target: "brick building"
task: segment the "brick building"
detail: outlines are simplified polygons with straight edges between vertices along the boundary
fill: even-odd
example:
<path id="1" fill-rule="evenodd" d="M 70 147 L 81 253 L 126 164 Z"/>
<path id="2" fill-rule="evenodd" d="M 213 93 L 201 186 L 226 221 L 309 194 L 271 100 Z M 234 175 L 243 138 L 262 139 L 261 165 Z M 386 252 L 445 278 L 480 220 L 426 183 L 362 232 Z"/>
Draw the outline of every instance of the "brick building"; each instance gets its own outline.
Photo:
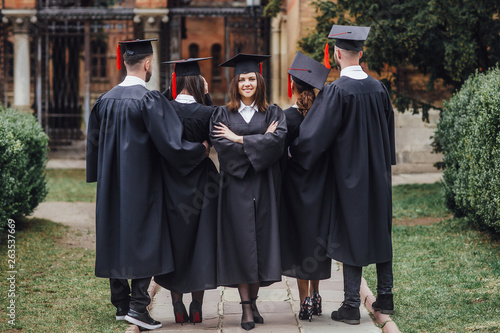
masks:
<path id="1" fill-rule="evenodd" d="M 213 57 L 212 61 L 200 62 L 202 72 L 207 80 L 215 103 L 223 104 L 230 73 L 217 65 L 240 52 L 269 54 L 269 19 L 262 19 L 262 6 L 259 1 L 151 0 L 0 0 L 0 104 L 33 112 L 49 135 L 52 145 L 67 144 L 83 138 L 90 109 L 97 97 L 119 83 L 125 75 L 125 70 L 116 70 L 117 41 L 139 38 L 158 38 L 158 42 L 154 43 L 155 53 L 154 73 L 148 85 L 149 89 L 165 90 L 170 83 L 170 66 L 159 64 L 163 61 L 194 57 Z M 265 67 L 264 75 L 269 78 L 270 70 Z"/>

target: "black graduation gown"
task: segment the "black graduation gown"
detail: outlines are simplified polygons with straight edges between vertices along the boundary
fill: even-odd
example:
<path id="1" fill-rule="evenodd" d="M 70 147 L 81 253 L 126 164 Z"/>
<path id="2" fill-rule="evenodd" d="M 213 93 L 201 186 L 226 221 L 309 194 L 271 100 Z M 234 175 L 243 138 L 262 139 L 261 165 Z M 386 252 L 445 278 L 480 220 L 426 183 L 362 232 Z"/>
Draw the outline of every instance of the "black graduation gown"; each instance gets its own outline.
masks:
<path id="1" fill-rule="evenodd" d="M 299 138 L 293 142 L 291 148 L 293 159 L 307 170 L 312 170 L 318 163 L 324 163 L 325 155 L 330 155 L 331 166 L 329 170 L 333 177 L 333 198 L 330 204 L 321 208 L 326 212 L 330 211 L 331 219 L 327 253 L 329 257 L 349 265 L 364 266 L 373 263 L 387 262 L 392 259 L 391 229 L 392 219 L 391 164 L 395 164 L 394 115 L 389 95 L 382 83 L 370 77 L 362 80 L 357 80 L 344 76 L 334 82 L 325 86 L 300 126 Z"/>
<path id="2" fill-rule="evenodd" d="M 282 110 L 276 105 L 270 105 L 265 113 L 256 112 L 248 124 L 238 112 L 230 112 L 226 106 L 218 107 L 212 118 L 211 127 L 211 137 L 212 143 L 218 154 L 221 176 L 219 197 L 217 230 L 218 240 L 217 251 L 218 267 L 218 285 L 231 286 L 242 283 L 255 283 L 260 282 L 263 287 L 281 280 L 278 208 L 278 200 L 280 188 L 280 174 L 279 159 L 283 152 L 286 133 L 286 121 Z M 235 134 L 244 136 L 243 144 L 235 143 L 223 138 L 214 137 L 213 126 L 218 123 L 222 123 L 228 126 Z M 264 134 L 271 122 L 278 120 L 278 126 L 275 132 Z"/>
<path id="3" fill-rule="evenodd" d="M 193 170 L 188 175 L 183 175 L 168 164 L 164 162 L 165 197 L 167 208 L 175 271 L 171 273 L 155 277 L 155 281 L 163 287 L 180 293 L 184 293 L 216 288 L 216 231 L 217 205 L 219 174 L 214 164 L 210 158 L 206 158 Z M 193 142 L 202 142 L 209 139 L 209 129 L 211 116 L 215 108 L 196 103 L 185 104 L 172 101 L 171 103 L 183 125 L 183 139 Z"/>
<path id="4" fill-rule="evenodd" d="M 280 218 L 281 258 L 282 275 L 308 280 L 318 280 L 331 278 L 331 260 L 327 257 L 326 252 L 330 222 L 330 214 L 324 212 L 323 207 L 327 207 L 332 201 L 331 186 L 325 186 L 325 183 L 331 182 L 331 177 L 328 171 L 328 156 L 326 156 L 310 170 L 305 170 L 292 159 L 288 159 L 288 147 L 286 147 L 283 159 L 283 184 L 281 197 Z M 297 108 L 292 107 L 285 110 L 288 130 L 286 143 L 290 144 L 299 134 L 299 126 L 304 118 L 299 112 Z"/>
<path id="5" fill-rule="evenodd" d="M 96 260 L 95 273 L 97 277 L 128 279 L 145 278 L 170 272 L 174 269 L 166 212 L 163 195 L 162 157 L 184 176 L 205 159 L 205 147 L 201 144 L 182 140 L 182 125 L 177 115 L 166 98 L 156 91 L 150 91 L 140 85 L 126 87 L 117 86 L 99 98 L 94 105 L 89 118 L 87 141 L 87 182 L 97 182 L 96 215 Z"/>

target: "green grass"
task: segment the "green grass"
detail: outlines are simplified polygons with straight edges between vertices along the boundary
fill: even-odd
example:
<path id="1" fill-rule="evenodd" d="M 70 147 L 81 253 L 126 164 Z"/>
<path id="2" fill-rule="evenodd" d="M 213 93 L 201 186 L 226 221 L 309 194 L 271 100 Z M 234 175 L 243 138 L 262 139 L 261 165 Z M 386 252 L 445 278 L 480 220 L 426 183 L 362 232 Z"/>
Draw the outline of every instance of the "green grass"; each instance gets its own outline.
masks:
<path id="1" fill-rule="evenodd" d="M 396 312 L 392 317 L 402 332 L 500 332 L 500 244 L 499 239 L 471 227 L 462 220 L 450 218 L 441 195 L 441 184 L 437 184 L 400 185 L 393 187 L 393 212 L 395 217 L 393 230 L 395 294 Z M 17 326 L 11 327 L 6 320 L 0 321 L 0 330 L 15 328 L 28 332 L 53 332 L 55 327 L 62 332 L 124 332 L 126 323 L 117 323 L 114 319 L 114 310 L 109 301 L 109 289 L 107 280 L 94 277 L 95 251 L 75 248 L 66 248 L 59 243 L 68 228 L 48 221 L 34 219 L 22 223 L 18 222 L 16 236 L 18 280 Z M 95 184 L 86 184 L 84 170 L 48 170 L 47 179 L 50 187 L 48 200 L 79 201 L 95 201 Z M 372 292 L 376 290 L 375 265 L 371 265 L 363 271 Z M 6 318 L 6 294 L 2 293 L 0 316 Z M 0 286 L 7 290 L 6 276 L 4 271 L 0 277 Z M 428 219 L 442 222 L 425 225 L 418 225 Z M 0 251 L 7 252 L 4 234 Z"/>
<path id="2" fill-rule="evenodd" d="M 84 169 L 47 169 L 46 178 L 47 179 L 48 193 L 45 201 L 86 202 L 95 202 L 96 194 L 96 183 L 86 183 L 86 175 Z"/>
<path id="3" fill-rule="evenodd" d="M 445 206 L 441 183 L 436 183 L 432 184 L 421 184 L 399 185 L 393 187 L 393 217 L 396 219 L 412 219 L 424 217 L 446 217 L 450 215 Z"/>
<path id="4" fill-rule="evenodd" d="M 6 279 L 7 270 L 3 268 L 0 278 L 0 285 L 3 291 L 1 295 L 0 322 L 0 332 L 12 329 L 29 332 L 124 332 L 128 325 L 123 322 L 117 322 L 114 317 L 115 311 L 109 300 L 109 283 L 107 279 L 99 279 L 94 276 L 94 269 L 95 251 L 78 248 L 67 248 L 59 243 L 67 231 L 67 227 L 46 220 L 32 219 L 27 221 L 16 221 L 15 243 L 16 247 L 16 325 L 12 326 L 8 322 L 6 310 L 8 305 L 7 292 L 9 286 Z M 7 235 L 3 233 L 0 237 L 2 240 L 0 250 L 2 254 L 7 253 L 6 242 Z M 4 268 L 7 262 L 6 258 Z"/>
<path id="5" fill-rule="evenodd" d="M 429 225 L 397 225 L 397 219 L 393 227 L 395 315 L 391 316 L 402 332 L 500 332 L 500 244 L 497 237 L 476 230 L 461 219 L 450 219 Z M 396 213 L 407 219 L 409 209 L 407 205 L 420 210 L 417 216 L 430 217 L 442 217 L 446 211 L 441 199 L 441 208 L 433 202 L 439 199 L 440 184 L 422 186 L 404 185 L 395 187 L 394 205 Z M 376 276 L 375 265 L 370 265 L 363 273 L 371 290 L 376 293 Z"/>

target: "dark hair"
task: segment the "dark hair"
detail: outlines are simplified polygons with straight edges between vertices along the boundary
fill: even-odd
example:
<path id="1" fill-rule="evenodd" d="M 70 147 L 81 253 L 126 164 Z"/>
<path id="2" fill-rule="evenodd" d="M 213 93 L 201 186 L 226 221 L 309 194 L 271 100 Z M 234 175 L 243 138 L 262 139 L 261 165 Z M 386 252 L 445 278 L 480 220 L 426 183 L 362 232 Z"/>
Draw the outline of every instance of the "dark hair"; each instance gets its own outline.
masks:
<path id="1" fill-rule="evenodd" d="M 131 55 L 126 52 L 123 55 L 123 60 L 126 65 L 133 66 L 140 63 L 143 60 L 151 55 L 152 54 L 139 54 Z"/>
<path id="2" fill-rule="evenodd" d="M 257 80 L 257 86 L 255 96 L 255 105 L 260 112 L 266 112 L 268 104 L 266 100 L 266 88 L 265 81 L 263 77 L 260 73 L 255 72 Z M 241 96 L 238 90 L 238 85 L 240 74 L 236 74 L 233 78 L 230 83 L 228 94 L 229 102 L 226 104 L 229 110 L 234 112 L 238 111 L 240 106 Z"/>
<path id="3" fill-rule="evenodd" d="M 180 76 L 176 78 L 176 93 L 179 94 L 185 89 L 189 94 L 193 96 L 197 103 L 205 105 L 205 95 L 204 91 L 205 91 L 204 81 L 200 75 L 194 76 Z"/>
<path id="4" fill-rule="evenodd" d="M 300 94 L 297 99 L 297 104 L 299 112 L 305 117 L 307 113 L 311 107 L 316 97 L 314 90 L 314 87 L 306 83 L 291 76 L 292 80 L 294 81 L 295 87 Z"/>

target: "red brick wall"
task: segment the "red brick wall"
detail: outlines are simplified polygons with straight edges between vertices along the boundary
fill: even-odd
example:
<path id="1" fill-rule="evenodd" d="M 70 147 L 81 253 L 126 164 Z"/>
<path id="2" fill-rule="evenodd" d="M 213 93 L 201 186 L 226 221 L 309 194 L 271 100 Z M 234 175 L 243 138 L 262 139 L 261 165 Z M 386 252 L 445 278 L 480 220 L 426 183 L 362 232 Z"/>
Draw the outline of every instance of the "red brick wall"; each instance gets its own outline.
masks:
<path id="1" fill-rule="evenodd" d="M 167 6 L 167 0 L 136 0 L 135 3 L 137 8 L 166 8 Z"/>
<path id="2" fill-rule="evenodd" d="M 35 9 L 36 7 L 36 0 L 4 0 L 3 3 L 4 4 L 3 8 L 8 9 Z M 1 4 L 0 3 L 0 8 L 2 8 Z"/>

